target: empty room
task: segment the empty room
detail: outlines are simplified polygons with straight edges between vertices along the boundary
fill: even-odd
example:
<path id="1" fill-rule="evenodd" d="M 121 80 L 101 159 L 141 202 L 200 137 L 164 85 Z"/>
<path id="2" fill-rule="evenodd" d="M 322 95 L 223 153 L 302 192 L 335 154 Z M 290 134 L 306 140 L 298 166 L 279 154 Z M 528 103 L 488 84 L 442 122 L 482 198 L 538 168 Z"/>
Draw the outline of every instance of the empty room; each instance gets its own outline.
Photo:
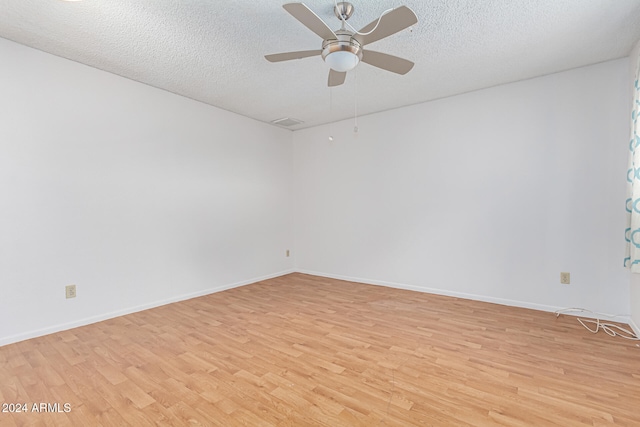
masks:
<path id="1" fill-rule="evenodd" d="M 181 0 L 0 0 L 0 426 L 15 426 L 637 426 L 640 419 L 640 148 L 640 0 L 355 1 Z"/>

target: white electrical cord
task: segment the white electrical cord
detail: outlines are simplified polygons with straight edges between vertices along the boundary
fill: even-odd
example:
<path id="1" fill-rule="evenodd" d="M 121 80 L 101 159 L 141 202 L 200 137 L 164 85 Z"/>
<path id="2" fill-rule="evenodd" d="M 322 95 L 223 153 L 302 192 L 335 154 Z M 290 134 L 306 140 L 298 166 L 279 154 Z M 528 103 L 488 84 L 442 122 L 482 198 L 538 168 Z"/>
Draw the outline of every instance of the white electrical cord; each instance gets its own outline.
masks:
<path id="1" fill-rule="evenodd" d="M 555 312 L 557 318 L 561 314 L 567 312 L 576 312 L 589 313 L 595 316 L 595 320 L 589 319 L 584 319 L 577 317 L 578 322 L 589 331 L 594 334 L 601 330 L 613 337 L 618 336 L 630 340 L 640 340 L 640 338 L 634 332 L 627 329 L 611 323 L 603 323 L 599 317 L 608 317 L 610 318 L 623 317 L 619 315 L 613 315 L 601 313 L 597 313 L 586 309 L 578 308 L 567 308 Z M 594 329 L 590 328 L 587 324 L 591 324 L 596 325 Z"/>
<path id="2" fill-rule="evenodd" d="M 391 9 L 386 10 L 382 13 L 378 19 L 376 24 L 372 30 L 366 33 L 362 33 L 358 31 L 347 22 L 342 15 L 340 15 L 340 19 L 343 23 L 346 26 L 356 34 L 364 36 L 369 35 L 375 31 L 377 29 L 380 22 L 383 16 L 390 12 L 394 10 L 394 8 L 389 8 Z M 338 10 L 337 1 L 338 0 L 334 0 L 334 5 L 336 9 L 337 10 Z"/>

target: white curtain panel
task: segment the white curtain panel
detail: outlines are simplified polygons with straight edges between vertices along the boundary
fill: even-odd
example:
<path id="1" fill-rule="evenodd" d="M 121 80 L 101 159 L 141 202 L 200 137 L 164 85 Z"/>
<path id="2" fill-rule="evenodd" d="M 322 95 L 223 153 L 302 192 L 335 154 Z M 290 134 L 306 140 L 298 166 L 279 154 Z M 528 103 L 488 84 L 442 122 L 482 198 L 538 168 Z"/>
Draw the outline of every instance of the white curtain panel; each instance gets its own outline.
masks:
<path id="1" fill-rule="evenodd" d="M 640 49 L 634 49 L 635 55 L 631 60 L 636 64 L 635 71 L 635 77 L 633 87 L 633 102 L 631 112 L 631 129 L 629 147 L 630 151 L 627 174 L 627 198 L 626 202 L 627 220 L 627 227 L 625 232 L 626 244 L 626 253 L 624 263 L 626 267 L 630 268 L 633 273 L 640 273 L 640 122 L 639 118 L 640 114 Z"/>

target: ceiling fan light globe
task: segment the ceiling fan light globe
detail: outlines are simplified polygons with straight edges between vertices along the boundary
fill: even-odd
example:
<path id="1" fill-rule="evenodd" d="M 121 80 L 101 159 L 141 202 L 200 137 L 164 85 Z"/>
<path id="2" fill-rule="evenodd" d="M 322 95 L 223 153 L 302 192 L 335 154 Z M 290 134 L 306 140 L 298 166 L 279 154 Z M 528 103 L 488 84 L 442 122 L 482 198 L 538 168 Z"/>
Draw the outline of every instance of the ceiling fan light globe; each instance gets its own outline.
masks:
<path id="1" fill-rule="evenodd" d="M 353 69 L 358 65 L 360 60 L 359 56 L 351 52 L 347 51 L 337 51 L 331 53 L 325 57 L 325 61 L 331 69 L 340 72 L 345 72 L 349 71 Z"/>
<path id="2" fill-rule="evenodd" d="M 332 40 L 325 40 L 321 55 L 329 67 L 336 72 L 346 72 L 355 68 L 359 63 L 362 57 L 362 49 L 357 41 L 352 38 L 350 33 L 338 31 L 337 34 L 338 39 Z"/>

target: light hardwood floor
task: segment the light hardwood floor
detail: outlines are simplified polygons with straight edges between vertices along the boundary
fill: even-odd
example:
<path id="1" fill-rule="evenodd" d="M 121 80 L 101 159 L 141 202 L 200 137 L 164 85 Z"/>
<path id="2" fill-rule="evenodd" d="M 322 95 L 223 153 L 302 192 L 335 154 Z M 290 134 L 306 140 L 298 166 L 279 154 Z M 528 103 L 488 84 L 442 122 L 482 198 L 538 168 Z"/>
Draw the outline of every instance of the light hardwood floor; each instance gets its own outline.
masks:
<path id="1" fill-rule="evenodd" d="M 33 403 L 70 404 L 70 413 L 0 413 L 0 425 L 68 425 L 143 426 L 147 425 L 294 426 L 506 426 L 640 425 L 640 348 L 637 343 L 586 331 L 573 317 L 428 294 L 360 284 L 299 274 L 290 275 L 6 346 L 0 348 L 0 403 L 27 403 L 31 412 Z"/>

